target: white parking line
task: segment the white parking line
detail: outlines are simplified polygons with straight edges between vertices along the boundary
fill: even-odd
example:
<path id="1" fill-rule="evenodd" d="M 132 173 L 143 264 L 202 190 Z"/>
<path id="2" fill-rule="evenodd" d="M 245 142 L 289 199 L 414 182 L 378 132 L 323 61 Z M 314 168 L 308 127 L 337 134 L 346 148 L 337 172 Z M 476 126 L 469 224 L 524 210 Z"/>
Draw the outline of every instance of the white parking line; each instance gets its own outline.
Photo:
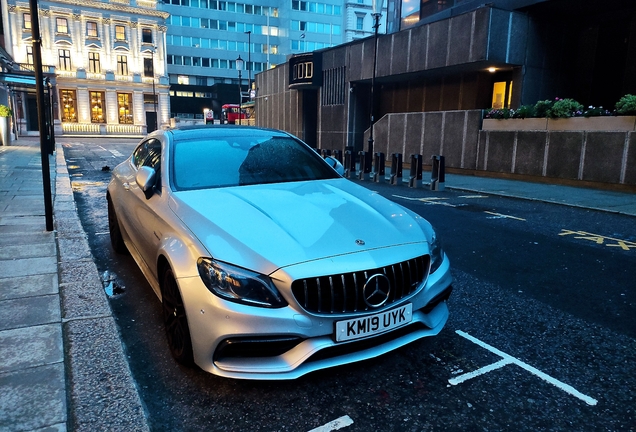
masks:
<path id="1" fill-rule="evenodd" d="M 308 432 L 328 432 L 338 430 L 349 426 L 353 424 L 353 420 L 347 415 L 345 415 L 324 425 L 311 430 Z"/>
<path id="2" fill-rule="evenodd" d="M 460 330 L 456 330 L 457 334 L 501 357 L 501 360 L 493 364 L 465 374 L 449 379 L 450 385 L 456 385 L 473 378 L 500 368 L 509 364 L 514 364 L 566 392 L 580 399 L 589 405 L 593 406 L 597 404 L 597 400 L 579 392 L 571 386 L 560 381 L 519 360 L 499 350 Z"/>
<path id="3" fill-rule="evenodd" d="M 484 212 L 495 216 L 491 218 L 506 218 L 518 220 L 522 221 L 526 221 L 526 219 L 524 219 L 508 215 L 506 215 L 494 212 L 486 211 Z"/>

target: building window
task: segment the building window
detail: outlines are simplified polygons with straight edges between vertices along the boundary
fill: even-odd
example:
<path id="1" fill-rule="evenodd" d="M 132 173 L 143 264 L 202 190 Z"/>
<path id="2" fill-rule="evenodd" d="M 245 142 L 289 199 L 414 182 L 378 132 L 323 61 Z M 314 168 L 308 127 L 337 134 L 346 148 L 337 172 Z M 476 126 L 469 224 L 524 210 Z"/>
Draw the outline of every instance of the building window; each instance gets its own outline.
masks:
<path id="1" fill-rule="evenodd" d="M 128 75 L 127 55 L 117 55 L 117 74 L 120 75 Z"/>
<path id="2" fill-rule="evenodd" d="M 97 22 L 93 21 L 88 21 L 86 24 L 86 36 L 90 38 L 98 38 L 98 33 Z"/>
<path id="3" fill-rule="evenodd" d="M 30 31 L 32 27 L 31 26 L 31 15 L 27 13 L 24 13 L 23 16 L 23 30 L 28 30 Z"/>
<path id="4" fill-rule="evenodd" d="M 500 82 L 495 82 L 493 85 L 492 104 L 492 108 L 497 109 L 509 108 L 511 98 L 512 94 L 512 81 L 504 81 Z"/>
<path id="5" fill-rule="evenodd" d="M 27 64 L 32 65 L 34 64 L 33 53 L 33 47 L 29 46 L 27 46 L 26 49 L 26 58 Z"/>
<path id="6" fill-rule="evenodd" d="M 143 28 L 145 29 L 142 29 L 142 43 L 146 43 L 151 44 L 153 43 L 152 32 L 152 30 L 147 28 Z"/>
<path id="7" fill-rule="evenodd" d="M 101 71 L 100 58 L 100 54 L 98 53 L 93 52 L 89 52 L 89 72 L 94 73 L 100 73 Z"/>
<path id="8" fill-rule="evenodd" d="M 62 103 L 62 122 L 77 122 L 76 111 L 76 90 L 60 90 L 60 99 Z"/>
<path id="9" fill-rule="evenodd" d="M 124 25 L 116 25 L 115 28 L 115 40 L 118 41 L 124 41 L 126 40 L 126 36 L 125 27 Z"/>
<path id="10" fill-rule="evenodd" d="M 189 76 L 181 75 L 179 75 L 178 78 L 178 84 L 189 85 Z"/>
<path id="11" fill-rule="evenodd" d="M 58 65 L 60 70 L 66 71 L 70 71 L 71 67 L 70 50 L 63 49 L 59 49 L 58 52 L 58 59 L 59 57 Z"/>
<path id="12" fill-rule="evenodd" d="M 345 72 L 345 67 L 341 67 L 323 71 L 323 85 L 321 93 L 321 106 L 338 105 L 343 105 L 345 102 L 346 87 Z"/>
<path id="13" fill-rule="evenodd" d="M 144 63 L 144 76 L 147 77 L 154 77 L 154 73 L 153 60 L 152 58 L 145 58 L 143 59 Z"/>
<path id="14" fill-rule="evenodd" d="M 91 123 L 104 123 L 104 116 L 103 118 L 104 110 L 104 92 L 90 91 L 91 109 Z"/>
<path id="15" fill-rule="evenodd" d="M 68 28 L 68 20 L 65 18 L 56 18 L 56 32 L 59 34 L 67 34 L 69 33 Z"/>
<path id="16" fill-rule="evenodd" d="M 356 29 L 359 30 L 363 30 L 364 26 L 364 17 L 362 17 L 358 16 L 357 18 L 356 16 Z"/>
<path id="17" fill-rule="evenodd" d="M 117 93 L 118 101 L 118 115 L 120 124 L 133 124 L 133 120 L 132 107 L 131 103 L 132 101 L 132 95 L 127 93 Z"/>

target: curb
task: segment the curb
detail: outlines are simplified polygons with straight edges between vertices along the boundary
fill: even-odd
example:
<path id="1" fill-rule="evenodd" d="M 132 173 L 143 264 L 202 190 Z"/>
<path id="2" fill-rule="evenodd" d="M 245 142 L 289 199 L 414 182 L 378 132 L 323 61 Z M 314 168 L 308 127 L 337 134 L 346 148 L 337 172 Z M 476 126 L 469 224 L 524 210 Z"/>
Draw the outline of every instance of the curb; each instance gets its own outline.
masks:
<path id="1" fill-rule="evenodd" d="M 149 431 L 144 408 L 128 364 L 117 326 L 89 247 L 87 237 L 79 219 L 62 146 L 57 144 L 56 161 L 54 219 L 58 252 L 58 273 L 66 371 L 68 412 L 68 429 L 80 431 L 109 430 L 124 430 Z"/>

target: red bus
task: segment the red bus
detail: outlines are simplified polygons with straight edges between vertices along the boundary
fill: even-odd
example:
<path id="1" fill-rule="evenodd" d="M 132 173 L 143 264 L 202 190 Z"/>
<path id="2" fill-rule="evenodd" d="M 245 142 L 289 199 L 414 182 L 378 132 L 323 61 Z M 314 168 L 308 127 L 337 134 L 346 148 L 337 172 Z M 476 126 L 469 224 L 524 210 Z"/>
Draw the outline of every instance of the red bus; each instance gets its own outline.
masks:
<path id="1" fill-rule="evenodd" d="M 242 120 L 247 118 L 245 110 L 240 109 L 239 104 L 226 104 L 222 106 L 222 120 L 224 124 L 233 124 L 238 123 L 238 120 Z"/>

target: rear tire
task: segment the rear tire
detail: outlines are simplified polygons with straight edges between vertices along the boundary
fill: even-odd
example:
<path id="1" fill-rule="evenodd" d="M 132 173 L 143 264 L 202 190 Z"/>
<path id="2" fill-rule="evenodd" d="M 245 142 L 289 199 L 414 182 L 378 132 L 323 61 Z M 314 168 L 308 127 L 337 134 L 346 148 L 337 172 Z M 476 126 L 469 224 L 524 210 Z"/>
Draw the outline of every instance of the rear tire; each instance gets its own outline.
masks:
<path id="1" fill-rule="evenodd" d="M 110 237 L 111 245 L 117 254 L 124 254 L 128 253 L 127 247 L 125 245 L 117 217 L 112 203 L 110 198 L 107 199 L 108 205 L 108 221 Z"/>
<path id="2" fill-rule="evenodd" d="M 174 358 L 180 363 L 189 366 L 193 365 L 193 357 L 192 344 L 184 304 L 175 278 L 172 269 L 168 268 L 163 272 L 162 283 L 162 305 L 165 330 L 169 348 Z"/>

